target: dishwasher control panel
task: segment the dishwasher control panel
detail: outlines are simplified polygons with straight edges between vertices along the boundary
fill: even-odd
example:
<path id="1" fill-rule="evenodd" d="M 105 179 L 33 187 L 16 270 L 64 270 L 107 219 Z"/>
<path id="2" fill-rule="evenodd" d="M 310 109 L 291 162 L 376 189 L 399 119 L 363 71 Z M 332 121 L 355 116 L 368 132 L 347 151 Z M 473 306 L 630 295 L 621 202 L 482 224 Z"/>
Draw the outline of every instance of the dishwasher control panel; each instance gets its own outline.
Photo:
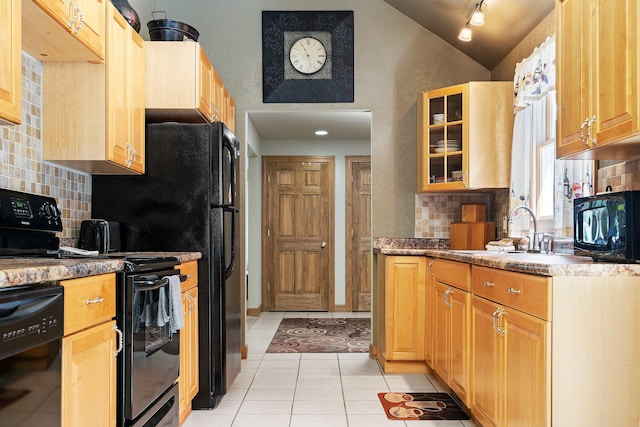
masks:
<path id="1" fill-rule="evenodd" d="M 6 288 L 0 289 L 0 360 L 47 343 L 62 337 L 63 333 L 64 302 L 63 295 L 64 287 L 48 283 Z"/>

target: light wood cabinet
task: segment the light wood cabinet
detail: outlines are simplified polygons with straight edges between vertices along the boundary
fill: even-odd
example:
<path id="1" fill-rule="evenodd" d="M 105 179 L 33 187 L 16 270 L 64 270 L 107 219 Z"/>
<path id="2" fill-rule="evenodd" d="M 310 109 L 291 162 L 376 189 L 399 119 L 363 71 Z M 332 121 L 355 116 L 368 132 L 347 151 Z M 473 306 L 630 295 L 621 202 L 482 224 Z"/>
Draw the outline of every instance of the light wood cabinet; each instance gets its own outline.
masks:
<path id="1" fill-rule="evenodd" d="M 558 0 L 556 4 L 557 30 L 557 73 L 558 129 L 556 143 L 557 157 L 577 159 L 626 159 L 639 156 L 640 150 L 640 133 L 638 95 L 639 76 L 638 65 L 640 38 L 637 24 L 640 14 L 637 0 L 622 0 L 615 2 L 600 0 Z"/>
<path id="2" fill-rule="evenodd" d="M 36 59 L 43 61 L 84 61 L 96 63 L 104 63 L 105 55 L 105 29 L 106 5 L 109 0 L 23 0 L 23 49 Z"/>
<path id="3" fill-rule="evenodd" d="M 435 278 L 434 269 L 435 259 L 429 259 L 428 257 L 427 262 L 426 291 L 425 322 L 426 323 L 425 332 L 425 343 L 424 345 L 425 353 L 424 361 L 430 369 L 433 369 L 434 363 L 434 350 L 435 324 L 436 320 L 435 315 L 435 303 L 436 299 L 435 288 Z"/>
<path id="4" fill-rule="evenodd" d="M 459 190 L 500 188 L 509 188 L 511 152 L 513 126 L 513 90 L 511 82 L 470 82 L 465 84 L 424 92 L 418 98 L 417 163 L 417 192 L 455 191 Z"/>
<path id="5" fill-rule="evenodd" d="M 180 332 L 180 375 L 178 380 L 180 401 L 179 405 L 180 419 L 181 426 L 191 412 L 191 402 L 199 390 L 199 384 L 198 317 L 198 290 L 197 261 L 191 261 L 180 265 L 180 273 L 187 276 L 187 280 L 183 282 L 181 286 L 182 292 L 182 301 L 184 317 L 184 325 Z"/>
<path id="6" fill-rule="evenodd" d="M 427 258 L 417 256 L 394 256 L 376 255 L 377 281 L 377 354 L 378 360 L 386 373 L 418 372 L 426 372 L 426 366 L 424 360 L 426 281 Z"/>
<path id="7" fill-rule="evenodd" d="M 21 0 L 5 0 L 0 3 L 0 58 L 3 58 L 0 62 L 0 125 L 21 123 L 22 76 L 21 57 Z"/>
<path id="8" fill-rule="evenodd" d="M 110 6 L 108 16 L 108 28 L 106 74 L 106 103 L 107 107 L 106 150 L 107 160 L 137 173 L 144 173 L 145 143 L 145 45 L 142 39 L 115 8 Z"/>
<path id="9" fill-rule="evenodd" d="M 551 282 L 549 278 L 534 276 L 477 266 L 473 266 L 472 335 L 472 390 L 471 410 L 484 426 L 545 426 L 551 423 L 550 389 L 550 350 L 551 328 L 549 299 Z"/>
<path id="10" fill-rule="evenodd" d="M 43 62 L 43 160 L 54 162 L 70 168 L 93 174 L 144 174 L 144 139 L 145 43 L 109 2 L 107 9 L 107 55 L 106 64 L 93 64 L 78 62 Z"/>
<path id="11" fill-rule="evenodd" d="M 181 43 L 161 41 L 147 42 L 146 72 L 147 76 L 146 107 L 147 122 L 160 122 L 168 120 L 189 123 L 222 121 L 234 132 L 235 128 L 235 109 L 233 100 L 200 44 L 195 42 L 185 42 Z"/>
<path id="12" fill-rule="evenodd" d="M 468 264 L 458 262 L 436 259 L 434 265 L 434 296 L 434 315 L 435 319 L 433 327 L 433 370 L 456 394 L 464 403 L 468 403 L 468 396 L 470 376 L 469 372 L 470 352 L 470 268 Z"/>
<path id="13" fill-rule="evenodd" d="M 115 274 L 105 274 L 59 282 L 64 288 L 65 317 L 62 344 L 61 413 L 61 425 L 68 427 L 95 426 L 116 427 L 116 357 L 117 347 L 115 315 Z"/>

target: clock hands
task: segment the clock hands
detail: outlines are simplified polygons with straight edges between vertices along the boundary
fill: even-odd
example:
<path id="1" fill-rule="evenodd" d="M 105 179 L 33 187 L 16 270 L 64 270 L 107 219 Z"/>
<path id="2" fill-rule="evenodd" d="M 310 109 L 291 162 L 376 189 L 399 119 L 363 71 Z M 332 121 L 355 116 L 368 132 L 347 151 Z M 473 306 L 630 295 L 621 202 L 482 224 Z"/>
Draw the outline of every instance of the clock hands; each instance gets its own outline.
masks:
<path id="1" fill-rule="evenodd" d="M 306 55 L 308 61 L 309 67 L 310 70 L 311 68 L 311 61 L 309 53 L 304 45 L 305 44 L 301 44 L 304 51 Z"/>

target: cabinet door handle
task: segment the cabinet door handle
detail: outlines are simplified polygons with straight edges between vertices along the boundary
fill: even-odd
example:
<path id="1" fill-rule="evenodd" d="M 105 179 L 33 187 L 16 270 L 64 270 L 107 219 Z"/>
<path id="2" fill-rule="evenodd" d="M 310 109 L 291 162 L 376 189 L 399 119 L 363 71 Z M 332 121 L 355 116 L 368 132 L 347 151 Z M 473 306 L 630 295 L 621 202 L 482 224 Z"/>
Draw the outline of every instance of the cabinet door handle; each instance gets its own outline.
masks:
<path id="1" fill-rule="evenodd" d="M 497 322 L 496 331 L 499 335 L 503 336 L 505 335 L 505 331 L 501 326 L 500 321 L 502 316 L 506 314 L 507 313 L 503 310 L 505 309 L 500 309 L 496 316 Z"/>
<path id="2" fill-rule="evenodd" d="M 190 315 L 194 307 L 194 301 L 195 301 L 193 297 L 190 296 L 192 295 L 187 294 L 186 297 L 189 303 L 189 307 L 185 315 Z"/>
<path id="3" fill-rule="evenodd" d="M 86 302 L 87 305 L 93 304 L 100 303 L 104 302 L 104 298 L 100 296 L 98 296 L 93 299 L 87 299 Z"/>
<path id="4" fill-rule="evenodd" d="M 516 294 L 520 294 L 521 292 L 521 290 L 520 289 L 516 289 L 511 287 L 507 289 L 508 294 L 509 293 Z"/>
<path id="5" fill-rule="evenodd" d="M 498 312 L 499 314 L 500 308 L 501 307 L 497 307 L 495 311 L 493 312 L 492 317 L 492 328 L 497 331 L 496 327 L 497 321 L 496 323 Z"/>
<path id="6" fill-rule="evenodd" d="M 597 116 L 593 115 L 587 126 L 587 137 L 592 146 L 595 146 L 597 143 L 597 141 L 593 138 L 591 134 L 591 128 L 593 123 L 594 125 L 596 121 L 596 117 Z"/>
<path id="7" fill-rule="evenodd" d="M 118 339 L 117 341 L 118 345 L 116 351 L 114 351 L 114 358 L 118 357 L 117 356 L 123 349 L 124 342 L 123 341 L 123 332 L 118 329 L 117 325 L 114 325 L 114 329 L 117 335 L 118 335 Z"/>
<path id="8" fill-rule="evenodd" d="M 81 11 L 79 11 L 79 22 L 74 31 L 75 34 L 78 34 L 79 30 L 84 26 L 83 16 L 83 12 Z"/>
<path id="9" fill-rule="evenodd" d="M 137 156 L 137 154 L 135 148 L 129 143 L 126 144 L 127 153 L 126 166 L 128 167 L 132 167 L 136 160 Z"/>
<path id="10" fill-rule="evenodd" d="M 494 282 L 488 281 L 484 281 L 483 284 L 483 286 L 488 287 L 493 287 L 495 286 Z"/>
<path id="11" fill-rule="evenodd" d="M 582 142 L 583 142 L 585 146 L 589 146 L 589 143 L 585 137 L 584 133 L 584 129 L 586 125 L 587 126 L 589 122 L 589 118 L 587 116 L 584 121 L 580 127 L 580 138 Z"/>
<path id="12" fill-rule="evenodd" d="M 433 277 L 434 276 L 434 272 L 432 271 L 432 267 L 434 263 L 434 260 L 431 260 L 428 264 L 428 271 L 429 275 Z"/>
<path id="13" fill-rule="evenodd" d="M 445 291 L 444 296 L 444 301 L 447 306 L 448 307 L 450 308 L 452 304 L 451 303 L 449 300 L 448 296 L 453 293 L 452 289 L 450 288 L 449 288 Z"/>
<path id="14" fill-rule="evenodd" d="M 71 30 L 76 20 L 76 14 L 77 10 L 75 5 L 74 5 L 72 0 L 70 1 L 69 2 L 69 14 L 70 18 L 68 22 L 68 26 Z"/>

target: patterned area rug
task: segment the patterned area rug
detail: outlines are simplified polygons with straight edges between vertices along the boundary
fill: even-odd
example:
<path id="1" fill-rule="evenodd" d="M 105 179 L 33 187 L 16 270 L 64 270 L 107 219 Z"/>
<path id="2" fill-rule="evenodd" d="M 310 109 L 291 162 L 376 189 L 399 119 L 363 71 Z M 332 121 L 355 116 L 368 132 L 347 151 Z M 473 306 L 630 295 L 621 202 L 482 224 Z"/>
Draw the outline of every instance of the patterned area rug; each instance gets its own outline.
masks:
<path id="1" fill-rule="evenodd" d="M 266 353 L 364 353 L 369 352 L 370 338 L 370 318 L 345 318 L 341 319 L 335 318 L 310 318 L 306 319 L 298 318 L 284 318 L 281 323 Z"/>
<path id="2" fill-rule="evenodd" d="M 385 413 L 390 420 L 465 420 L 470 419 L 447 393 L 402 393 L 392 392 L 390 393 L 378 393 L 378 396 L 384 409 Z"/>

